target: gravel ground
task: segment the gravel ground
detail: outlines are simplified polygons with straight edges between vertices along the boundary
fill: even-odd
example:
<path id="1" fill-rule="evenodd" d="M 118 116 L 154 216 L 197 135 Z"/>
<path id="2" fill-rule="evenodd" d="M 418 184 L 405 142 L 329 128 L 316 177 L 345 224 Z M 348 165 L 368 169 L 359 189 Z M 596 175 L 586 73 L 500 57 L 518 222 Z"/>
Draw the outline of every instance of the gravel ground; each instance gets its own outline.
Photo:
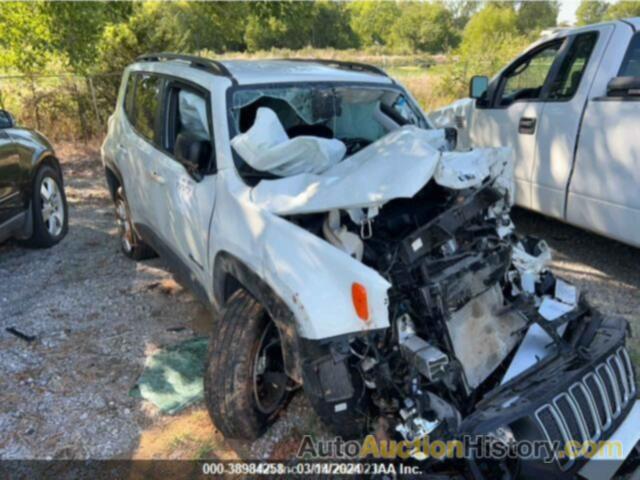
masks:
<path id="1" fill-rule="evenodd" d="M 49 250 L 29 250 L 11 242 L 0 246 L 0 387 L 2 394 L 0 417 L 0 459 L 35 458 L 125 458 L 135 456 L 145 434 L 167 427 L 173 420 L 161 415 L 148 403 L 129 397 L 128 393 L 141 373 L 146 356 L 161 346 L 176 343 L 195 335 L 207 334 L 216 321 L 207 310 L 171 279 L 160 258 L 135 264 L 120 254 L 113 216 L 96 149 L 67 147 L 61 150 L 70 214 L 70 233 L 60 244 Z M 640 330 L 640 251 L 524 211 L 515 211 L 515 223 L 522 231 L 547 239 L 555 254 L 553 266 L 557 273 L 580 285 L 594 305 L 607 314 L 622 315 Z M 287 411 L 261 440 L 252 444 L 229 443 L 236 455 L 248 451 L 250 456 L 266 458 L 291 450 L 295 443 L 290 439 L 309 429 L 320 435 L 324 434 L 304 398 L 298 394 Z M 28 342 L 6 332 L 6 327 L 14 327 L 25 334 L 37 336 L 35 341 Z M 640 343 L 633 339 L 633 353 L 636 364 L 640 364 Z M 179 332 L 168 331 L 174 327 L 187 327 Z"/>

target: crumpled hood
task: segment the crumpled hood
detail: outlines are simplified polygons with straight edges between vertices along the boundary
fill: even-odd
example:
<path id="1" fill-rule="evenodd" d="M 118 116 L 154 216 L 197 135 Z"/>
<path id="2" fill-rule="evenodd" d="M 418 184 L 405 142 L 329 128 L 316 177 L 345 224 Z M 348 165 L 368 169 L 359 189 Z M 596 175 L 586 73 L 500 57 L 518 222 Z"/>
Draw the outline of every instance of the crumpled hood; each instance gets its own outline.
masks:
<path id="1" fill-rule="evenodd" d="M 378 207 L 395 198 L 411 198 L 433 178 L 438 183 L 451 189 L 462 189 L 480 185 L 487 177 L 498 177 L 506 174 L 502 184 L 509 190 L 512 179 L 512 150 L 507 148 L 480 149 L 467 152 L 442 152 L 446 144 L 443 130 L 426 130 L 411 126 L 405 126 L 387 135 L 320 174 L 301 174 L 273 180 L 263 180 L 251 190 L 251 200 L 261 207 L 279 215 L 307 214 L 339 209 Z"/>

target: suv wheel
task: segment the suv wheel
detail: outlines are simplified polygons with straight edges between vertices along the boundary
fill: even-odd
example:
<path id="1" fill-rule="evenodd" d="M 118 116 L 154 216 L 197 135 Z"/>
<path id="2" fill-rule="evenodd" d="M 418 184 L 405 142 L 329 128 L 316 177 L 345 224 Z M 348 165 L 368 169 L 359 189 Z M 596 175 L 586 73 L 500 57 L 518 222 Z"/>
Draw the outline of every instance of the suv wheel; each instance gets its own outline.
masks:
<path id="1" fill-rule="evenodd" d="M 115 207 L 116 219 L 120 241 L 121 249 L 126 256 L 135 260 L 143 260 L 155 256 L 155 252 L 145 243 L 142 241 L 134 230 L 130 215 L 130 210 L 122 186 L 117 189 L 115 196 Z"/>
<path id="2" fill-rule="evenodd" d="M 48 165 L 43 165 L 38 170 L 36 174 L 32 196 L 33 228 L 33 233 L 26 243 L 33 247 L 42 248 L 50 247 L 58 243 L 66 235 L 68 227 L 68 207 L 61 177 L 56 169 Z"/>
<path id="3" fill-rule="evenodd" d="M 279 331 L 263 307 L 244 290 L 240 289 L 233 294 L 225 306 L 220 323 L 220 328 L 213 332 L 210 342 L 204 384 L 207 408 L 214 424 L 226 437 L 250 440 L 258 438 L 273 421 L 290 398 L 289 380 L 285 372 Z"/>

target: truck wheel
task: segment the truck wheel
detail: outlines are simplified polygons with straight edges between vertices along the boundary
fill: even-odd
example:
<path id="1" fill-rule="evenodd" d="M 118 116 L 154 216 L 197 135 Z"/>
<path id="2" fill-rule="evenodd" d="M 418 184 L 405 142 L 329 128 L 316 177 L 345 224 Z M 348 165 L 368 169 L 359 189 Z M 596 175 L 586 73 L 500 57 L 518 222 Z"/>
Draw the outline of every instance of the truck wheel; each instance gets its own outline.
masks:
<path id="1" fill-rule="evenodd" d="M 120 238 L 121 251 L 128 257 L 137 261 L 142 260 L 156 256 L 155 252 L 143 241 L 139 237 L 135 231 L 131 220 L 130 211 L 122 186 L 119 186 L 116 192 L 114 201 L 115 205 L 116 220 L 118 227 L 118 231 Z"/>
<path id="2" fill-rule="evenodd" d="M 285 372 L 279 331 L 261 304 L 241 288 L 233 294 L 226 304 L 220 323 L 220 328 L 213 333 L 210 341 L 204 382 L 205 400 L 212 421 L 225 437 L 252 440 L 258 438 L 274 420 L 289 398 L 288 378 Z"/>
<path id="3" fill-rule="evenodd" d="M 61 176 L 56 169 L 48 165 L 43 165 L 38 170 L 35 177 L 32 196 L 33 232 L 31 237 L 26 241 L 27 245 L 38 248 L 46 248 L 55 245 L 66 235 L 68 228 L 68 208 Z"/>

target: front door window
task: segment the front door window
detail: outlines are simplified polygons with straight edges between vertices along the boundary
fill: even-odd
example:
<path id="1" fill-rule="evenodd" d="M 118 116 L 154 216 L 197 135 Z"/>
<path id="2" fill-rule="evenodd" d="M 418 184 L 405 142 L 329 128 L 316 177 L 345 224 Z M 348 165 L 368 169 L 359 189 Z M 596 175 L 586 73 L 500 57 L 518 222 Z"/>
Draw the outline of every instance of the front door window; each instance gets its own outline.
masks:
<path id="1" fill-rule="evenodd" d="M 503 86 L 498 103 L 501 106 L 507 106 L 518 100 L 532 100 L 540 98 L 542 90 L 554 62 L 562 45 L 562 41 L 558 41 L 546 46 L 531 55 L 526 56 L 511 67 L 504 77 L 503 82 Z"/>

